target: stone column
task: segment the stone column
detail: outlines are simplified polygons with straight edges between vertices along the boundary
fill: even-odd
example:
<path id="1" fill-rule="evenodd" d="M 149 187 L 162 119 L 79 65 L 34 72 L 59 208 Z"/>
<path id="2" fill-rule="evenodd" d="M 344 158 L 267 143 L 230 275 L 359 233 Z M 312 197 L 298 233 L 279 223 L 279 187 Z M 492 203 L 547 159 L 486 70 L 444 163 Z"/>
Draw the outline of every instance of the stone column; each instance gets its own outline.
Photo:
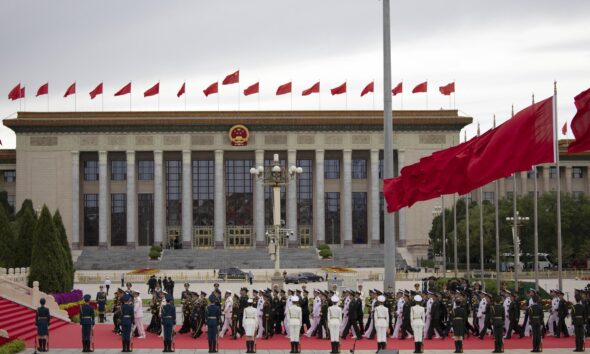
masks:
<path id="1" fill-rule="evenodd" d="M 164 203 L 163 180 L 163 152 L 160 150 L 155 150 L 154 153 L 154 243 L 158 244 L 166 242 L 169 240 L 164 240 L 164 232 L 166 221 L 165 222 Z"/>
<path id="2" fill-rule="evenodd" d="M 129 248 L 136 248 L 138 239 L 137 228 L 137 210 L 136 205 L 137 199 L 136 186 L 135 151 L 127 151 L 126 154 L 127 159 L 126 162 L 127 198 L 126 202 L 127 204 L 126 216 L 127 246 Z"/>
<path id="3" fill-rule="evenodd" d="M 224 174 L 224 160 L 223 158 L 224 150 L 215 150 L 215 183 L 214 210 L 214 232 L 215 248 L 224 248 L 225 221 L 225 203 Z"/>
<path id="4" fill-rule="evenodd" d="M 292 230 L 293 234 L 289 238 L 289 243 L 293 245 L 298 245 L 297 226 L 297 183 L 296 179 L 291 179 L 287 188 L 286 219 L 286 224 L 288 229 Z M 297 151 L 293 149 L 289 149 L 288 152 L 287 167 L 286 165 L 287 170 L 292 166 L 296 166 L 297 162 L 296 157 Z"/>
<path id="5" fill-rule="evenodd" d="M 324 150 L 319 149 L 315 153 L 315 173 L 316 183 L 314 193 L 314 199 L 317 201 L 314 209 L 314 218 L 313 222 L 315 226 L 315 244 L 317 245 L 325 243 L 325 218 L 324 185 Z"/>
<path id="6" fill-rule="evenodd" d="M 108 152 L 106 151 L 99 151 L 99 248 L 108 248 L 107 230 L 108 212 L 108 204 L 107 199 L 109 194 L 108 187 L 108 172 L 107 174 Z"/>
<path id="7" fill-rule="evenodd" d="M 500 196 L 498 197 L 505 197 L 506 195 L 506 178 L 501 178 L 498 180 L 499 186 L 499 190 Z"/>
<path id="8" fill-rule="evenodd" d="M 265 233 L 265 217 L 264 186 L 263 181 L 254 177 L 254 202 L 255 208 L 254 215 L 254 229 L 256 237 L 256 247 L 262 248 L 266 246 Z M 264 166 L 264 150 L 255 150 L 255 167 Z"/>
<path id="9" fill-rule="evenodd" d="M 370 207 L 371 232 L 368 240 L 368 244 L 378 246 L 380 243 L 380 207 L 379 192 L 380 188 L 379 171 L 379 149 L 372 149 L 370 153 L 370 198 L 371 202 Z"/>
<path id="10" fill-rule="evenodd" d="M 544 193 L 548 193 L 550 190 L 550 166 L 548 165 L 544 166 L 543 166 L 542 170 L 543 180 L 543 191 Z"/>
<path id="11" fill-rule="evenodd" d="M 527 196 L 528 194 L 529 189 L 528 188 L 528 184 L 527 171 L 522 172 L 521 170 L 520 174 L 521 184 L 521 190 L 519 195 L 522 196 Z"/>
<path id="12" fill-rule="evenodd" d="M 192 249 L 193 219 L 192 194 L 192 155 L 190 150 L 183 150 L 182 153 L 182 233 L 183 248 Z"/>
<path id="13" fill-rule="evenodd" d="M 566 193 L 573 193 L 573 189 L 572 178 L 573 178 L 572 171 L 572 166 L 565 166 L 565 177 L 566 187 L 565 189 Z"/>
<path id="14" fill-rule="evenodd" d="M 76 250 L 80 249 L 80 226 L 79 222 L 80 210 L 80 182 L 79 151 L 72 151 L 72 219 L 72 240 L 71 244 L 72 248 Z"/>
<path id="15" fill-rule="evenodd" d="M 343 243 L 345 246 L 352 245 L 352 185 L 351 161 L 352 149 L 343 149 L 342 168 L 342 189 L 341 199 L 343 202 L 343 206 L 341 210 L 341 223 L 343 226 Z"/>

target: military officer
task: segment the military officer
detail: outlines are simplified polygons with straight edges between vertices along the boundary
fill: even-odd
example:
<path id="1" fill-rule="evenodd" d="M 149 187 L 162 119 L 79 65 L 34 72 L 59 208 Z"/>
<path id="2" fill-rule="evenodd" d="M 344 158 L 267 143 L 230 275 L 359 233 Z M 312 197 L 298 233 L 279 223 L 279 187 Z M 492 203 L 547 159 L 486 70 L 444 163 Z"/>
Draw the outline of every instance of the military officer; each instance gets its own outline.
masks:
<path id="1" fill-rule="evenodd" d="M 330 334 L 331 346 L 332 349 L 330 353 L 335 354 L 340 353 L 339 344 L 340 329 L 342 321 L 342 309 L 338 305 L 339 299 L 337 295 L 333 295 L 331 299 L 332 305 L 328 310 L 328 325 Z"/>
<path id="2" fill-rule="evenodd" d="M 533 348 L 532 352 L 542 352 L 542 328 L 544 320 L 544 314 L 542 309 L 539 303 L 539 297 L 536 293 L 531 297 L 532 303 L 528 310 L 530 321 L 531 329 L 532 327 L 533 344 Z"/>
<path id="3" fill-rule="evenodd" d="M 162 307 L 161 315 L 163 327 L 164 343 L 164 352 L 173 352 L 172 345 L 173 337 L 174 335 L 173 330 L 176 323 L 176 310 L 174 304 L 174 300 L 172 294 L 165 294 L 166 305 Z"/>
<path id="4" fill-rule="evenodd" d="M 493 353 L 504 353 L 503 342 L 503 333 L 505 318 L 505 314 L 502 297 L 496 295 L 495 305 L 491 308 L 493 325 L 494 339 L 495 348 Z"/>
<path id="5" fill-rule="evenodd" d="M 378 346 L 377 351 L 386 350 L 387 335 L 387 331 L 389 320 L 389 309 L 384 306 L 385 298 L 382 294 L 377 297 L 377 305 L 374 310 L 375 322 L 376 333 Z"/>
<path id="6" fill-rule="evenodd" d="M 217 337 L 218 333 L 218 328 L 221 318 L 221 312 L 219 300 L 219 297 L 215 296 L 212 299 L 215 301 L 206 307 L 206 314 L 207 322 L 206 320 L 207 327 L 207 331 L 209 347 L 209 353 L 218 353 L 218 341 Z"/>
<path id="7" fill-rule="evenodd" d="M 410 311 L 409 318 L 411 322 L 411 326 L 414 334 L 415 348 L 414 353 L 423 353 L 423 333 L 425 313 L 424 307 L 421 306 L 423 300 L 421 296 L 418 294 L 414 296 L 414 306 L 412 306 Z"/>
<path id="8" fill-rule="evenodd" d="M 585 340 L 584 325 L 587 320 L 587 315 L 585 307 L 582 303 L 582 298 L 579 293 L 574 296 L 576 303 L 572 310 L 572 322 L 574 326 L 574 330 L 576 347 L 575 352 L 581 352 L 585 351 L 585 345 L 584 347 Z"/>
<path id="9" fill-rule="evenodd" d="M 84 304 L 80 308 L 80 323 L 82 327 L 82 336 L 83 352 L 91 352 L 91 335 L 92 329 L 95 323 L 95 313 L 93 308 L 89 304 L 91 296 L 87 294 L 83 296 Z"/>
<path id="10" fill-rule="evenodd" d="M 241 335 L 244 335 L 245 331 L 245 329 L 243 325 L 243 320 L 244 316 L 243 315 L 244 311 L 246 308 L 251 306 L 249 302 L 248 301 L 248 288 L 244 287 L 240 289 L 239 311 L 238 316 L 237 332 Z"/>
<path id="11" fill-rule="evenodd" d="M 219 337 L 223 339 L 225 332 L 229 330 L 232 322 L 233 301 L 232 297 L 232 293 L 229 289 L 225 293 L 225 299 L 223 311 L 224 319 L 222 328 Z"/>
<path id="12" fill-rule="evenodd" d="M 257 320 L 257 311 L 255 307 L 253 307 L 254 304 L 252 299 L 247 299 L 246 302 L 248 306 L 243 310 L 243 317 L 242 321 L 244 328 L 245 332 L 247 349 L 246 353 L 255 353 L 255 339 Z"/>
<path id="13" fill-rule="evenodd" d="M 41 306 L 37 308 L 36 312 L 35 325 L 37 328 L 37 341 L 36 345 L 39 352 L 44 352 L 48 351 L 48 341 L 49 331 L 50 317 L 50 313 L 49 309 L 44 306 L 46 302 L 45 298 L 41 298 L 39 302 Z"/>
<path id="14" fill-rule="evenodd" d="M 300 290 L 296 290 L 296 294 L 300 299 L 300 306 L 302 310 L 302 319 L 301 334 L 305 333 L 304 331 L 310 328 L 311 327 L 310 316 L 309 306 L 308 291 L 306 290 L 302 291 Z"/>
<path id="15" fill-rule="evenodd" d="M 555 290 L 559 298 L 558 313 L 558 320 L 556 336 L 559 338 L 562 332 L 564 337 L 569 337 L 569 335 L 566 324 L 565 325 L 565 320 L 568 315 L 568 308 L 566 302 L 564 298 L 564 293 L 560 290 Z"/>
<path id="16" fill-rule="evenodd" d="M 289 331 L 288 331 L 291 344 L 291 353 L 300 353 L 299 340 L 302 321 L 302 311 L 299 305 L 299 298 L 296 296 L 291 296 L 291 305 L 287 309 L 286 317 L 289 328 Z"/>
<path id="17" fill-rule="evenodd" d="M 103 285 L 100 285 L 99 288 L 100 289 L 96 296 L 97 307 L 99 315 L 99 323 L 103 323 L 107 320 L 105 315 L 106 311 L 107 295 L 105 291 L 102 289 L 104 289 Z"/>
<path id="18" fill-rule="evenodd" d="M 517 332 L 521 339 L 524 335 L 524 329 L 519 326 L 520 312 L 520 306 L 517 298 L 516 293 L 510 293 L 511 301 L 509 309 L 509 317 L 510 323 L 506 335 L 506 339 L 510 339 L 513 331 Z"/>
<path id="19" fill-rule="evenodd" d="M 455 349 L 454 353 L 463 353 L 463 340 L 466 330 L 465 321 L 467 314 L 466 308 L 462 304 L 462 297 L 457 297 L 455 301 L 456 305 L 452 311 L 452 317 L 453 333 L 455 344 Z"/>
<path id="20" fill-rule="evenodd" d="M 121 308 L 121 318 L 122 344 L 122 352 L 131 352 L 131 330 L 135 320 L 134 313 L 134 308 L 132 296 L 126 293 L 123 297 L 123 304 Z"/>

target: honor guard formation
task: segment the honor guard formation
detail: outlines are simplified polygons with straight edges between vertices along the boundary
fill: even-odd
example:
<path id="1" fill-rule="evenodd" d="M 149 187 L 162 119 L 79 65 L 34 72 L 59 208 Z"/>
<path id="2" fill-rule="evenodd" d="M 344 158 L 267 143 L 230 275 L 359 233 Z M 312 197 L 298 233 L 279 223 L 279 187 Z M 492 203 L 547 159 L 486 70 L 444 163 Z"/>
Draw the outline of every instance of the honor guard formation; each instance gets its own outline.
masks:
<path id="1" fill-rule="evenodd" d="M 463 338 L 473 336 L 483 340 L 486 336 L 494 336 L 494 353 L 504 353 L 504 340 L 532 336 L 532 352 L 541 352 L 543 336 L 550 335 L 557 337 L 575 335 L 575 352 L 585 351 L 584 339 L 590 330 L 588 314 L 590 310 L 590 288 L 576 290 L 573 304 L 564 299 L 564 293 L 558 290 L 551 290 L 547 322 L 540 298 L 535 289 L 528 289 L 522 303 L 516 294 L 504 289 L 497 296 L 481 290 L 478 283 L 470 288 L 465 280 L 441 291 L 420 290 L 417 283 L 414 290 L 399 290 L 394 294 L 372 289 L 365 295 L 362 288 L 331 291 L 316 289 L 310 294 L 304 285 L 301 290 L 281 289 L 276 285 L 271 288 L 250 290 L 243 286 L 237 295 L 230 290 L 222 291 L 216 282 L 211 293 L 192 291 L 189 283 L 185 283 L 181 296 L 181 319 L 177 322 L 176 309 L 172 294 L 163 290 L 157 285 L 150 290 L 152 297 L 149 309 L 151 319 L 145 330 L 163 337 L 164 352 L 175 351 L 176 323 L 181 325 L 178 334 L 185 334 L 197 339 L 206 332 L 210 354 L 218 352 L 218 339 L 227 336 L 233 339 L 246 338 L 246 353 L 256 353 L 256 340 L 268 340 L 277 335 L 284 335 L 290 339 L 291 345 L 290 353 L 301 353 L 301 336 L 330 340 L 332 354 L 340 353 L 340 339 L 351 338 L 355 340 L 377 340 L 377 351 L 387 349 L 387 338 L 403 340 L 414 339 L 414 353 L 423 353 L 425 349 L 424 341 L 452 337 L 455 345 L 454 353 L 463 353 Z M 133 352 L 133 340 L 145 338 L 142 302 L 139 292 L 132 289 L 132 284 L 128 283 L 125 290 L 119 288 L 115 291 L 111 309 L 114 327 L 113 332 L 121 336 L 122 352 Z M 91 295 L 85 295 L 80 310 L 80 324 L 82 328 L 82 352 L 94 351 L 95 309 L 90 305 Z M 36 316 L 37 335 L 36 342 L 38 351 L 49 351 L 49 311 L 45 306 L 45 299 L 41 299 Z M 106 322 L 107 295 L 102 285 L 96 297 L 99 324 Z M 566 325 L 566 317 L 571 317 L 571 326 Z"/>

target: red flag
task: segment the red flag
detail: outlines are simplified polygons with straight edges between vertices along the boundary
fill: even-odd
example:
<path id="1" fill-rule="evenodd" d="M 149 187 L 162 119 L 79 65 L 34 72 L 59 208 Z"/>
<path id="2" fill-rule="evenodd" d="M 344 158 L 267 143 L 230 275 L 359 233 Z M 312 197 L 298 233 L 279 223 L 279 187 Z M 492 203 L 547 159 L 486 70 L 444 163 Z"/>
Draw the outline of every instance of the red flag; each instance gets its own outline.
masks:
<path id="1" fill-rule="evenodd" d="M 185 95 L 185 84 L 187 83 L 183 83 L 177 94 L 177 97 L 179 97 L 183 95 L 184 93 Z"/>
<path id="2" fill-rule="evenodd" d="M 320 83 L 319 81 L 313 85 L 309 88 L 305 90 L 302 91 L 302 96 L 307 96 L 313 93 L 319 93 L 320 91 Z"/>
<path id="3" fill-rule="evenodd" d="M 131 92 L 131 82 L 130 82 L 114 94 L 114 96 L 119 96 L 132 93 Z"/>
<path id="4" fill-rule="evenodd" d="M 571 128 L 576 140 L 569 144 L 568 149 L 568 153 L 576 153 L 590 150 L 590 89 L 587 90 L 577 95 L 574 100 L 577 111 L 571 122 Z"/>
<path id="5" fill-rule="evenodd" d="M 362 97 L 368 93 L 370 92 L 373 93 L 374 91 L 374 82 L 370 82 L 372 83 L 367 84 L 363 90 L 362 91 L 360 96 Z"/>
<path id="6" fill-rule="evenodd" d="M 103 83 L 100 83 L 98 86 L 89 93 L 91 99 L 94 99 L 97 95 L 102 94 L 103 94 Z"/>
<path id="7" fill-rule="evenodd" d="M 247 88 L 243 91 L 244 95 L 247 96 L 254 94 L 258 94 L 259 92 L 259 82 L 258 82 L 254 84 L 253 84 Z"/>
<path id="8" fill-rule="evenodd" d="M 392 89 L 392 95 L 394 96 L 403 92 L 403 82 L 400 82 L 396 87 Z"/>
<path id="9" fill-rule="evenodd" d="M 222 85 L 227 85 L 232 84 L 239 83 L 239 70 L 235 72 L 226 76 L 222 82 Z"/>
<path id="10" fill-rule="evenodd" d="M 21 88 L 20 83 L 17 85 L 9 92 L 8 97 L 10 100 L 14 100 L 13 101 L 18 99 L 21 98 Z"/>
<path id="11" fill-rule="evenodd" d="M 453 82 L 441 87 L 440 85 L 439 89 L 440 93 L 444 95 L 450 95 L 450 94 L 455 92 L 455 83 Z"/>
<path id="12" fill-rule="evenodd" d="M 67 97 L 72 94 L 75 94 L 76 92 L 76 83 L 74 82 L 73 84 L 69 86 L 65 93 L 63 97 Z"/>
<path id="13" fill-rule="evenodd" d="M 21 87 L 20 94 L 20 98 L 25 98 L 25 87 Z"/>
<path id="14" fill-rule="evenodd" d="M 336 95 L 346 93 L 347 89 L 347 84 L 345 81 L 344 83 L 337 87 L 331 89 L 331 93 L 332 95 Z M 318 88 L 318 93 L 319 91 L 319 86 Z"/>
<path id="15" fill-rule="evenodd" d="M 427 92 L 427 82 L 423 82 L 423 83 L 417 85 L 412 91 L 412 93 L 423 93 Z"/>
<path id="16" fill-rule="evenodd" d="M 292 84 L 293 83 L 289 82 L 278 87 L 277 92 L 276 90 L 276 95 L 281 95 L 289 93 L 293 92 L 292 91 Z"/>
<path id="17" fill-rule="evenodd" d="M 203 92 L 205 95 L 207 97 L 212 94 L 217 94 L 218 92 L 218 82 L 215 82 L 205 89 Z"/>
<path id="18" fill-rule="evenodd" d="M 153 96 L 157 94 L 159 94 L 159 82 L 144 92 L 144 97 L 148 97 Z"/>
<path id="19" fill-rule="evenodd" d="M 48 83 L 46 83 L 39 87 L 39 88 L 36 94 L 36 97 L 43 95 L 49 94 L 48 93 Z"/>
<path id="20" fill-rule="evenodd" d="M 562 127 L 562 131 L 561 129 L 563 135 L 567 135 L 567 120 Z"/>

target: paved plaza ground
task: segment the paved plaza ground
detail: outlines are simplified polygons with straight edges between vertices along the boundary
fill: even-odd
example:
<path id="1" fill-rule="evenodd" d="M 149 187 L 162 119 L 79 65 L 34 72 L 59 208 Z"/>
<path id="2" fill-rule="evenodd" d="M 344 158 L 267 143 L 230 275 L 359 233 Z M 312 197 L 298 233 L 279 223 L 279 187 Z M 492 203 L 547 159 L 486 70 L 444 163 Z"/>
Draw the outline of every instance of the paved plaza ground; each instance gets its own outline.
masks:
<path id="1" fill-rule="evenodd" d="M 205 354 L 209 351 L 202 349 L 195 350 L 185 349 L 179 349 L 174 353 L 183 354 Z M 134 353 L 143 354 L 151 354 L 162 353 L 162 349 L 138 349 L 133 351 Z M 571 349 L 544 349 L 542 353 L 549 354 L 561 354 L 571 352 Z M 289 354 L 289 350 L 258 350 L 257 354 Z M 80 353 L 80 350 L 74 349 L 55 349 L 49 351 L 52 352 L 67 354 Z M 507 354 L 526 354 L 530 353 L 530 349 L 513 349 L 504 351 Z M 107 349 L 105 350 L 96 350 L 94 354 L 111 354 L 120 353 L 121 351 L 117 349 Z M 245 350 L 219 350 L 219 354 L 241 354 L 245 353 Z M 424 353 L 433 354 L 447 354 L 452 353 L 452 350 L 428 350 Z M 490 353 L 492 350 L 465 350 L 464 354 L 477 354 Z M 302 350 L 302 354 L 325 354 L 329 352 L 328 350 L 322 351 L 314 351 Z M 373 354 L 376 352 L 372 350 L 360 350 L 354 352 L 357 354 Z M 399 354 L 408 354 L 413 353 L 413 350 L 400 350 Z M 35 353 L 31 348 L 22 353 L 29 354 Z M 349 354 L 348 352 L 342 351 L 341 354 Z"/>

